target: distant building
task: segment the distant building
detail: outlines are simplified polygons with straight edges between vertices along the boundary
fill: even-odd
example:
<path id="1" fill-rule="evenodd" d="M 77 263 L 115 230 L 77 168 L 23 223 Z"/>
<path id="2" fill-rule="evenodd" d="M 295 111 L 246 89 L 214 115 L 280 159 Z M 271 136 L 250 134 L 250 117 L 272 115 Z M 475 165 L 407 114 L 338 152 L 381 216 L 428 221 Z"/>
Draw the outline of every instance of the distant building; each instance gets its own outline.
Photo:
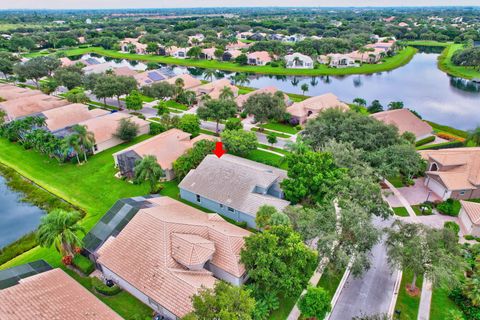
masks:
<path id="1" fill-rule="evenodd" d="M 38 115 L 45 118 L 46 127 L 52 132 L 69 127 L 81 122 L 94 118 L 106 115 L 111 113 L 108 111 L 103 109 L 97 108 L 90 110 L 88 106 L 83 104 L 78 103 L 74 103 L 52 109 L 43 112 Z"/>
<path id="2" fill-rule="evenodd" d="M 236 98 L 236 102 L 240 110 L 242 110 L 244 105 L 248 99 L 249 98 L 254 95 L 263 93 L 272 94 L 272 95 L 279 91 L 276 87 L 272 86 L 268 86 L 248 93 L 246 94 L 240 95 Z M 288 95 L 287 95 L 283 93 L 285 104 L 287 107 L 291 105 L 293 103 L 292 102 Z"/>
<path id="3" fill-rule="evenodd" d="M 220 96 L 224 88 L 230 88 L 233 93 L 235 98 L 238 94 L 239 88 L 231 84 L 230 80 L 226 79 L 220 79 L 207 83 L 203 84 L 195 88 L 194 90 L 198 98 L 207 95 L 211 97 L 209 98 L 215 99 L 219 99 Z"/>
<path id="4" fill-rule="evenodd" d="M 313 69 L 314 67 L 314 62 L 312 58 L 308 56 L 304 55 L 300 53 L 292 53 L 294 54 L 286 55 L 284 58 L 286 62 L 286 66 L 287 68 L 298 69 Z"/>
<path id="5" fill-rule="evenodd" d="M 272 59 L 270 55 L 267 51 L 257 51 L 248 54 L 247 57 L 248 64 L 252 65 L 263 66 L 272 61 Z"/>
<path id="6" fill-rule="evenodd" d="M 359 66 L 351 56 L 347 54 L 341 54 L 333 53 L 327 55 L 330 67 L 338 68 L 353 67 L 357 67 Z"/>
<path id="7" fill-rule="evenodd" d="M 307 120 L 315 118 L 321 112 L 327 109 L 338 108 L 345 111 L 349 109 L 348 105 L 340 101 L 335 95 L 331 93 L 327 93 L 322 95 L 309 98 L 300 102 L 295 102 L 292 106 L 288 107 L 286 111 L 292 115 L 292 118 L 297 120 L 301 124 L 305 123 Z"/>
<path id="8" fill-rule="evenodd" d="M 141 38 L 126 38 L 120 42 L 120 47 L 122 52 L 130 53 L 133 50 L 137 54 L 146 54 L 147 44 L 140 43 L 139 40 Z"/>
<path id="9" fill-rule="evenodd" d="M 409 110 L 404 108 L 403 109 L 391 110 L 375 113 L 370 116 L 384 123 L 393 125 L 398 128 L 400 134 L 407 132 L 412 132 L 415 136 L 417 141 L 428 137 L 433 135 L 433 128 L 426 122 L 420 119 Z"/>
<path id="10" fill-rule="evenodd" d="M 92 24 L 92 20 L 89 18 L 88 17 L 85 21 L 86 24 Z"/>
<path id="11" fill-rule="evenodd" d="M 199 79 L 198 79 L 194 77 L 189 74 L 182 74 L 165 80 L 164 81 L 170 84 L 175 85 L 177 80 L 180 79 L 183 81 L 183 88 L 187 90 L 191 90 L 203 84 L 202 83 Z"/>

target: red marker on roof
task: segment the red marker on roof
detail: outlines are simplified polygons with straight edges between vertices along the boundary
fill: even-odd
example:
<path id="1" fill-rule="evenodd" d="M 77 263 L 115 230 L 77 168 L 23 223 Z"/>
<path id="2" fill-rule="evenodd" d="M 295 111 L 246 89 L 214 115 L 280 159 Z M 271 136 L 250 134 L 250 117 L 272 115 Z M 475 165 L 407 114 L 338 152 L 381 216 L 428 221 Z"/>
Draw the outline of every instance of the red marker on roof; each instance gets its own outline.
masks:
<path id="1" fill-rule="evenodd" d="M 227 152 L 223 149 L 223 145 L 222 142 L 216 142 L 216 147 L 213 151 L 214 154 L 219 158 L 220 158 Z"/>

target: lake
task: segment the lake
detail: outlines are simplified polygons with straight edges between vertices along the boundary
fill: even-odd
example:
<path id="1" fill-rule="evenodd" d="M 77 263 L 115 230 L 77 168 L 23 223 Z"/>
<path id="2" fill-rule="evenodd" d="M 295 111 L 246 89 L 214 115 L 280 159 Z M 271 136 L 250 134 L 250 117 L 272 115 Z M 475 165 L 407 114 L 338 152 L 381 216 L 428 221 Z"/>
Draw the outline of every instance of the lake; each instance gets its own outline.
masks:
<path id="1" fill-rule="evenodd" d="M 4 178 L 0 174 L 0 248 L 18 239 L 24 235 L 34 230 L 38 227 L 41 218 L 45 212 L 37 207 L 21 201 L 22 195 L 12 190 L 7 186 Z"/>
<path id="2" fill-rule="evenodd" d="M 355 97 L 365 98 L 369 104 L 372 100 L 378 99 L 385 108 L 391 101 L 403 101 L 405 107 L 416 110 L 424 119 L 466 130 L 480 126 L 480 84 L 467 80 L 451 77 L 437 68 L 438 51 L 431 48 L 422 48 L 407 65 L 387 72 L 365 75 L 333 76 L 304 77 L 298 76 L 280 76 L 251 74 L 249 83 L 244 85 L 257 88 L 273 85 L 284 92 L 302 94 L 301 85 L 305 83 L 310 87 L 306 95 L 314 96 L 332 92 L 345 102 L 351 102 Z M 198 68 L 171 66 L 167 67 L 176 74 L 187 73 L 203 79 L 203 70 Z M 143 69 L 144 64 L 125 60 L 114 60 L 119 66 L 129 64 L 136 69 Z M 235 73 L 218 71 L 217 78 L 232 77 Z M 428 49 L 427 53 L 422 49 Z"/>

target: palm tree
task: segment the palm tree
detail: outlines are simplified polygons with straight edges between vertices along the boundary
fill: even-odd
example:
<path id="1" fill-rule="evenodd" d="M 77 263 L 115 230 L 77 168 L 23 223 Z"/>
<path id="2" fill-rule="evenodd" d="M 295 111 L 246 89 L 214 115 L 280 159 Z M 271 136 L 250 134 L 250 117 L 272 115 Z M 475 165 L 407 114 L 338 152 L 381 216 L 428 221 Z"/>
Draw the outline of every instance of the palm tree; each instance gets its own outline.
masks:
<path id="1" fill-rule="evenodd" d="M 60 209 L 56 209 L 42 217 L 40 225 L 37 232 L 37 237 L 39 245 L 42 247 L 48 248 L 54 245 L 58 252 L 62 254 L 62 256 L 73 256 L 75 252 L 75 248 L 78 248 L 82 246 L 82 241 L 78 234 L 79 232 L 85 234 L 84 228 L 77 223 L 81 218 L 80 213 L 73 211 L 69 212 Z"/>
<path id="2" fill-rule="evenodd" d="M 91 150 L 95 144 L 95 138 L 93 132 L 88 131 L 86 126 L 84 125 L 78 125 L 78 124 L 72 127 L 73 131 L 77 134 L 78 138 L 78 142 L 83 151 L 84 157 L 84 161 L 87 162 L 87 150 Z"/>
<path id="3" fill-rule="evenodd" d="M 78 134 L 71 134 L 63 139 L 63 145 L 62 149 L 63 149 L 65 153 L 69 154 L 72 149 L 75 153 L 77 159 L 77 163 L 80 163 L 79 157 L 79 153 L 81 152 L 80 140 L 78 136 Z"/>
<path id="4" fill-rule="evenodd" d="M 305 83 L 301 85 L 302 94 L 305 95 L 305 91 L 306 93 L 309 89 L 309 87 L 307 83 Z"/>
<path id="5" fill-rule="evenodd" d="M 156 157 L 152 155 L 147 155 L 142 159 L 137 161 L 134 168 L 135 176 L 135 180 L 134 178 L 135 183 L 141 183 L 146 180 L 150 183 L 150 191 L 153 193 L 160 178 L 164 176 L 164 171 L 158 163 Z"/>
<path id="6" fill-rule="evenodd" d="M 291 81 L 291 83 L 293 86 L 297 86 L 299 84 L 300 80 L 298 80 L 298 79 L 295 75 Z"/>
<path id="7" fill-rule="evenodd" d="M 471 300 L 472 305 L 477 307 L 480 306 L 480 275 L 476 274 L 474 274 L 471 278 L 467 278 L 465 282 L 464 288 L 464 292 L 465 296 Z"/>
<path id="8" fill-rule="evenodd" d="M 211 82 L 216 74 L 216 70 L 212 69 L 206 69 L 204 72 L 204 78 L 205 80 L 209 80 L 209 78 Z"/>
<path id="9" fill-rule="evenodd" d="M 303 64 L 301 60 L 298 56 L 296 56 L 293 61 L 294 62 L 294 66 L 299 66 Z"/>
<path id="10" fill-rule="evenodd" d="M 245 73 L 237 73 L 236 75 L 232 77 L 232 81 L 233 80 L 235 85 L 242 85 L 249 84 L 250 82 L 250 81 L 247 74 Z"/>
<path id="11" fill-rule="evenodd" d="M 233 100 L 235 96 L 234 97 L 234 93 L 230 87 L 224 86 L 226 87 L 222 88 L 219 96 L 219 99 L 224 100 Z"/>
<path id="12" fill-rule="evenodd" d="M 311 86 L 315 87 L 318 83 L 318 81 L 316 77 L 312 77 L 311 81 L 310 82 Z"/>

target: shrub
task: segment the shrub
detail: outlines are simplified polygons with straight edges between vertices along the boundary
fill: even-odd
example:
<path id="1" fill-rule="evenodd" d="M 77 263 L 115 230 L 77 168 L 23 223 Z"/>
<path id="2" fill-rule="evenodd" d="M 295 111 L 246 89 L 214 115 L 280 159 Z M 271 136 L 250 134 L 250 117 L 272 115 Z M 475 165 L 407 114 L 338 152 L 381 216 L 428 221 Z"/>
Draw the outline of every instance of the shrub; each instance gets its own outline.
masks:
<path id="1" fill-rule="evenodd" d="M 137 124 L 129 119 L 123 118 L 125 119 L 121 119 L 118 127 L 115 134 L 113 135 L 120 139 L 126 141 L 130 141 L 132 140 L 138 135 L 139 127 Z"/>
<path id="2" fill-rule="evenodd" d="M 90 274 L 95 270 L 95 267 L 93 263 L 87 258 L 80 254 L 76 254 L 78 255 L 75 255 L 73 261 L 73 265 L 79 269 L 82 273 L 88 276 Z"/>
<path id="3" fill-rule="evenodd" d="M 421 146 L 434 141 L 435 140 L 435 136 L 429 136 L 429 137 L 422 139 L 416 142 L 415 145 L 417 147 Z"/>
<path id="4" fill-rule="evenodd" d="M 279 67 L 279 64 L 276 62 L 271 62 L 270 65 L 272 67 Z"/>
<path id="5" fill-rule="evenodd" d="M 241 130 L 243 129 L 243 125 L 240 118 L 230 118 L 226 121 L 225 126 L 225 130 Z"/>
<path id="6" fill-rule="evenodd" d="M 466 235 L 463 237 L 467 240 L 473 240 L 476 238 L 472 235 Z"/>
<path id="7" fill-rule="evenodd" d="M 464 143 L 460 141 L 451 141 L 453 142 L 448 142 L 430 145 L 422 146 L 417 149 L 419 150 L 435 150 L 452 148 L 463 147 L 464 145 Z"/>
<path id="8" fill-rule="evenodd" d="M 447 200 L 437 205 L 437 208 L 439 212 L 445 215 L 454 216 L 458 216 L 461 206 L 459 201 L 454 199 L 447 199 Z"/>
<path id="9" fill-rule="evenodd" d="M 36 238 L 36 232 L 31 233 L 27 234 L 22 237 L 14 242 L 4 247 L 0 251 L 0 265 L 1 265 L 12 259 L 17 256 L 33 248 L 38 245 Z"/>
<path id="10" fill-rule="evenodd" d="M 121 292 L 121 288 L 116 285 L 115 285 L 111 287 L 108 286 L 99 279 L 96 277 L 92 277 L 91 280 L 92 287 L 99 293 L 108 296 L 113 296 Z"/>
<path id="11" fill-rule="evenodd" d="M 298 124 L 298 125 L 295 126 L 295 128 L 297 131 L 301 131 L 302 130 L 302 126 Z"/>
<path id="12" fill-rule="evenodd" d="M 444 223 L 444 228 L 453 230 L 457 236 L 459 234 L 460 228 L 458 224 L 452 221 L 448 221 Z"/>
<path id="13" fill-rule="evenodd" d="M 463 138 L 459 138 L 456 136 L 455 135 L 443 132 L 440 132 L 436 134 L 436 135 L 441 138 L 444 139 L 451 141 L 465 141 L 465 139 Z"/>
<path id="14" fill-rule="evenodd" d="M 165 131 L 166 131 L 166 129 L 162 124 L 151 122 L 150 125 L 150 129 L 149 134 L 152 135 L 156 135 L 161 133 Z"/>
<path id="15" fill-rule="evenodd" d="M 249 115 L 244 111 L 240 113 L 240 117 L 243 119 L 244 119 Z"/>

